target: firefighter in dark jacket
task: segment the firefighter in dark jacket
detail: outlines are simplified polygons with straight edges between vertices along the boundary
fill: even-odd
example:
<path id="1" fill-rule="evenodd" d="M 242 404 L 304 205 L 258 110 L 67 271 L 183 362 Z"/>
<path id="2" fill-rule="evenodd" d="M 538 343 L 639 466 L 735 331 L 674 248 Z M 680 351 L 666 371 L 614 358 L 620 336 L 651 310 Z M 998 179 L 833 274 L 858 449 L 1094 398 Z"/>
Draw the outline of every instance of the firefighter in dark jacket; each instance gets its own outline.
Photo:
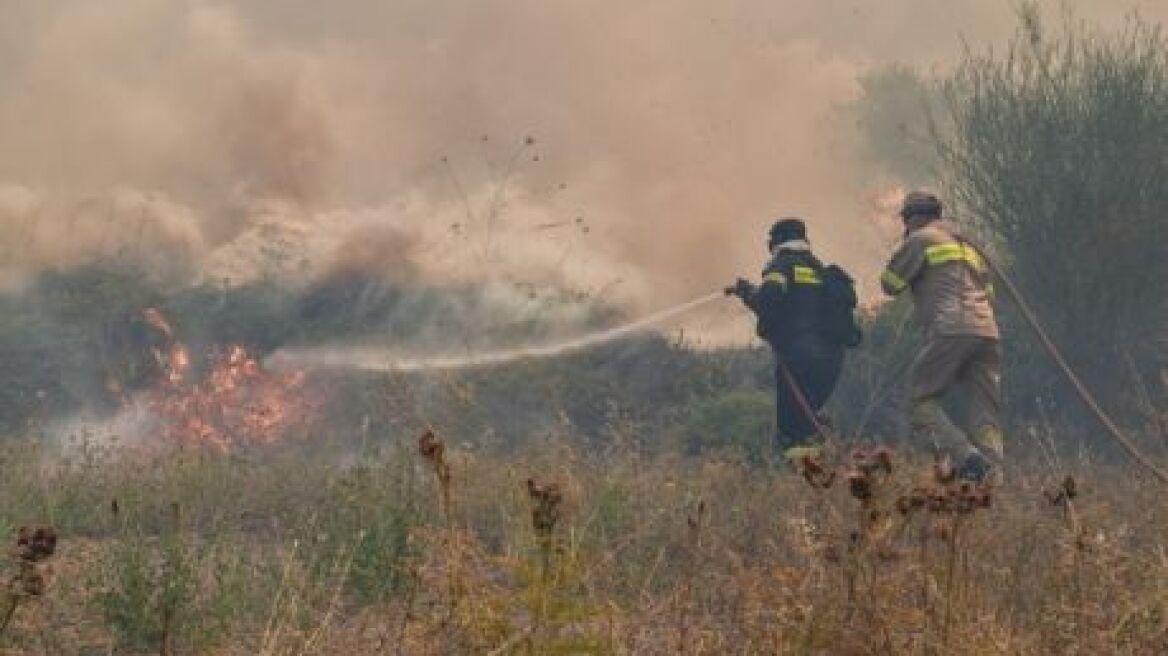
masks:
<path id="1" fill-rule="evenodd" d="M 775 361 L 777 428 L 777 444 L 789 460 L 796 461 L 819 452 L 813 441 L 823 426 L 819 413 L 833 392 L 841 372 L 846 347 L 858 344 L 859 336 L 854 320 L 855 297 L 851 279 L 836 266 L 825 268 L 812 252 L 804 223 L 800 219 L 786 218 L 775 223 L 770 230 L 768 244 L 771 257 L 763 270 L 761 282 L 758 286 L 740 278 L 726 293 L 738 296 L 757 317 L 757 334 L 771 346 Z M 835 301 L 828 288 L 841 289 L 848 298 Z M 832 305 L 838 308 L 836 314 L 845 325 L 840 332 L 840 319 L 832 320 Z"/>

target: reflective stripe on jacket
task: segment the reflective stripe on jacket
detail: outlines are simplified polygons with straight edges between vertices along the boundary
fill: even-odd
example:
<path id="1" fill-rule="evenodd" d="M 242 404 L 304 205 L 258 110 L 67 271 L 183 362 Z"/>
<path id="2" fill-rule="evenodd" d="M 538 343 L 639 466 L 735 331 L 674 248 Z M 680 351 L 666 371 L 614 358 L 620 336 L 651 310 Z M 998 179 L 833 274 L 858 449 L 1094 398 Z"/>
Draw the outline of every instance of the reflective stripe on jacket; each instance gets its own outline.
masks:
<path id="1" fill-rule="evenodd" d="M 990 299 L 992 291 L 992 274 L 975 248 L 962 240 L 953 226 L 946 221 L 936 221 L 911 232 L 893 255 L 881 278 L 882 289 L 892 296 L 911 289 L 916 319 L 929 336 L 965 335 L 998 338 L 999 332 Z"/>
<path id="2" fill-rule="evenodd" d="M 758 318 L 758 334 L 772 346 L 788 357 L 797 357 L 809 353 L 819 353 L 832 348 L 822 326 L 823 283 L 820 272 L 823 266 L 809 249 L 779 249 L 763 271 L 762 283 L 747 302 Z"/>

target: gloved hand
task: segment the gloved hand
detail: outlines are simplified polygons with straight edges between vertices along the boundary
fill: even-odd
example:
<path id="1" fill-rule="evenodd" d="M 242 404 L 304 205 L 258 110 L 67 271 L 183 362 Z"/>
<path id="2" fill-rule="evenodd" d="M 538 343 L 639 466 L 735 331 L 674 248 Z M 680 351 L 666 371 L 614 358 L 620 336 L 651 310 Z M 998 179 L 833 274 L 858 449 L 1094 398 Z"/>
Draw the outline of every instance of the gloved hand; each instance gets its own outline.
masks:
<path id="1" fill-rule="evenodd" d="M 736 296 L 741 299 L 745 299 L 754 291 L 754 286 L 748 281 L 742 278 L 738 278 L 733 286 L 729 286 L 725 288 L 724 293 L 728 296 Z"/>

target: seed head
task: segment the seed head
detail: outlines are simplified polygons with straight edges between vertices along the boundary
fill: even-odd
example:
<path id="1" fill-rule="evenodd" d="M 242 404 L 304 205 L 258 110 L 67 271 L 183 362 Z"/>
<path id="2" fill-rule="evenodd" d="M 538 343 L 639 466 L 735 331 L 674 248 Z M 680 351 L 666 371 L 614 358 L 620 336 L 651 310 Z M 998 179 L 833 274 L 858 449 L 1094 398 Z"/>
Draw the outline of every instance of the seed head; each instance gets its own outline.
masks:
<path id="1" fill-rule="evenodd" d="M 799 462 L 799 471 L 803 477 L 811 487 L 819 489 L 826 489 L 830 488 L 834 481 L 836 476 L 836 472 L 827 468 L 824 464 L 821 458 L 810 455 L 804 455 Z"/>
<path id="2" fill-rule="evenodd" d="M 863 501 L 870 500 L 873 496 L 873 488 L 870 476 L 862 471 L 856 470 L 851 470 L 846 475 L 846 479 L 848 483 L 850 492 L 853 497 Z"/>
<path id="3" fill-rule="evenodd" d="M 909 493 L 898 498 L 896 502 L 896 508 L 902 515 L 906 515 L 926 507 L 929 503 L 931 492 L 929 489 L 922 487 L 916 487 Z"/>
<path id="4" fill-rule="evenodd" d="M 850 456 L 851 463 L 854 468 L 866 473 L 873 473 L 880 471 L 886 474 L 892 473 L 893 468 L 891 451 L 886 447 L 882 446 L 868 449 L 860 448 L 853 450 Z"/>
<path id="5" fill-rule="evenodd" d="M 37 526 L 33 527 L 23 526 L 18 531 L 16 543 L 16 554 L 19 559 L 29 562 L 40 562 L 54 555 L 58 538 L 54 528 L 47 526 Z"/>
<path id="6" fill-rule="evenodd" d="M 542 484 L 530 477 L 525 483 L 531 500 L 533 504 L 531 512 L 533 528 L 541 538 L 549 538 L 560 516 L 559 509 L 563 496 L 557 483 Z"/>
<path id="7" fill-rule="evenodd" d="M 432 429 L 426 429 L 418 439 L 418 449 L 421 456 L 432 461 L 442 461 L 444 454 L 444 443 L 436 434 Z"/>
<path id="8" fill-rule="evenodd" d="M 1056 506 L 1064 506 L 1075 499 L 1078 495 L 1077 484 L 1075 480 L 1071 475 L 1067 475 L 1056 489 L 1044 491 L 1044 495 L 1050 504 Z"/>

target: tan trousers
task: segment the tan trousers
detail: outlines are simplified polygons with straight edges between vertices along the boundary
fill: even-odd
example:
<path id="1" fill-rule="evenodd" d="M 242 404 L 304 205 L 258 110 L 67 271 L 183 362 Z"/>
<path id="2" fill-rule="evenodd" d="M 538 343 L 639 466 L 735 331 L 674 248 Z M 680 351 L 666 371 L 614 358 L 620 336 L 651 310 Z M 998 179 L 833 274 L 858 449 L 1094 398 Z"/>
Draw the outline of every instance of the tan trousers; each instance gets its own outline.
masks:
<path id="1" fill-rule="evenodd" d="M 912 366 L 910 397 L 910 418 L 915 436 L 928 442 L 941 454 L 960 459 L 978 450 L 992 461 L 1000 461 L 1004 451 L 1001 423 L 1001 382 L 1002 360 L 1000 343 L 997 339 L 972 336 L 940 336 L 930 338 L 917 356 Z M 970 414 L 971 436 L 956 427 L 941 408 L 939 400 L 951 391 L 962 394 L 968 403 Z"/>

